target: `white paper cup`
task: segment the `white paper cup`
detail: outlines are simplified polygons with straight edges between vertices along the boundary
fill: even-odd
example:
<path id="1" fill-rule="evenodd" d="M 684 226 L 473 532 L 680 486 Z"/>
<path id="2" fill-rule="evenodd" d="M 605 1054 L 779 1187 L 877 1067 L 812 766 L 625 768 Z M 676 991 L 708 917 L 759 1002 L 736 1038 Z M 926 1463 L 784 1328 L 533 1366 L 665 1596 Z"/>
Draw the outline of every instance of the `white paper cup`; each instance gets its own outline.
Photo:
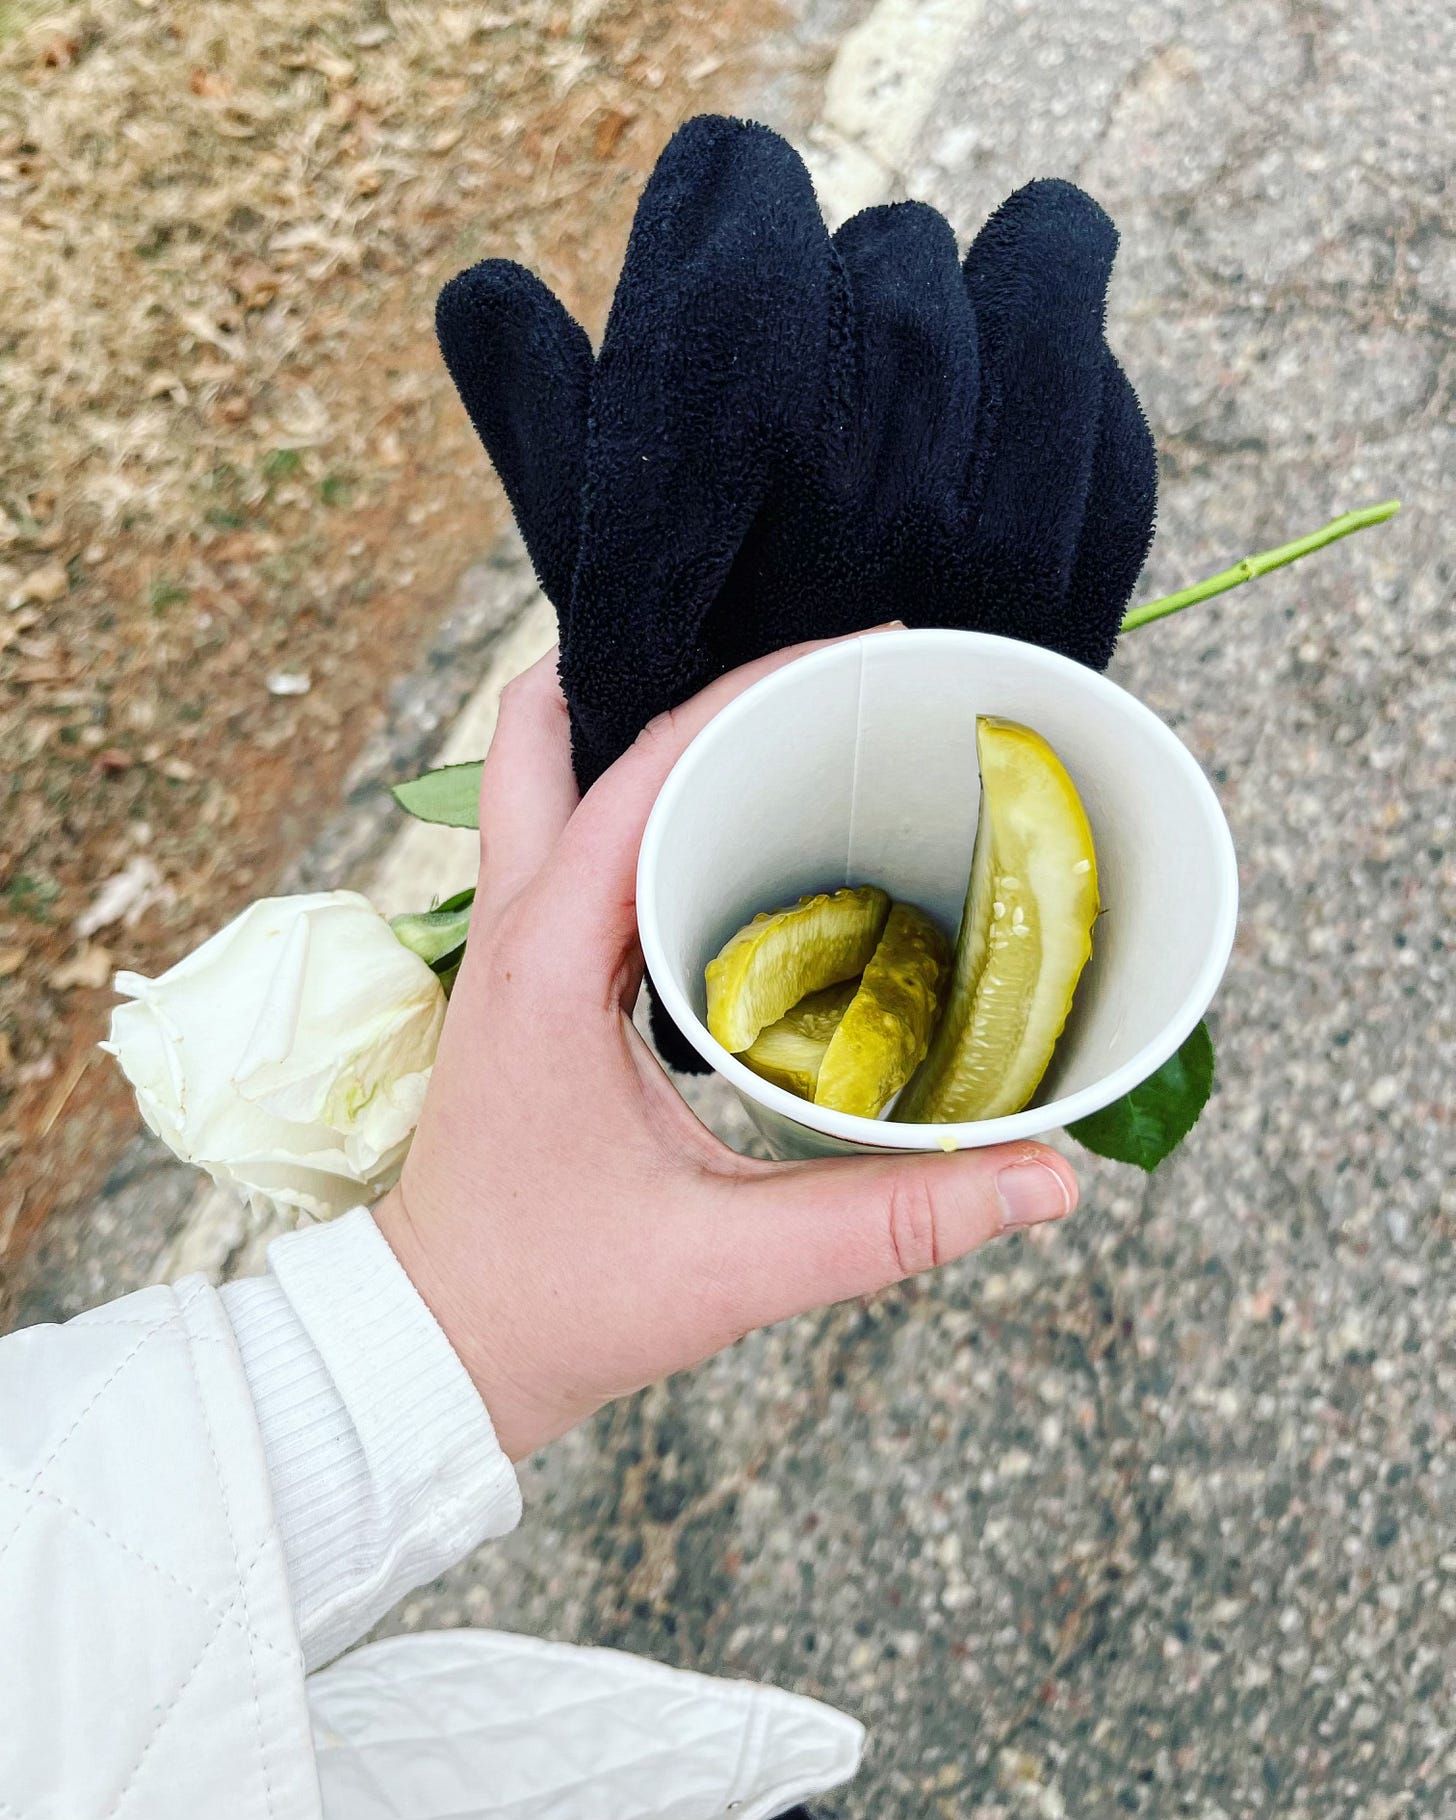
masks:
<path id="1" fill-rule="evenodd" d="M 1207 1008 L 1228 962 L 1236 921 L 1238 871 L 1220 804 L 1189 751 L 1147 707 L 1107 679 L 1068 659 L 1018 641 L 963 631 L 886 631 L 826 648 L 783 668 L 741 695 L 703 730 L 675 765 L 650 815 L 638 863 L 637 910 L 644 957 L 664 1006 L 692 1045 L 734 1088 L 774 1152 L 782 1158 L 973 1147 L 1045 1134 L 1107 1106 L 1151 1074 L 1177 1050 Z M 1072 1013 L 1033 1106 L 994 1120 L 936 1125 L 870 1120 L 815 1106 L 761 1079 L 713 1039 L 705 1025 L 705 967 L 734 931 L 759 911 L 789 904 L 809 892 L 871 882 L 929 911 L 954 938 L 967 886 L 979 806 L 975 722 L 984 713 L 1025 723 L 1050 741 L 1081 795 L 1094 835 L 1102 910 Z"/>

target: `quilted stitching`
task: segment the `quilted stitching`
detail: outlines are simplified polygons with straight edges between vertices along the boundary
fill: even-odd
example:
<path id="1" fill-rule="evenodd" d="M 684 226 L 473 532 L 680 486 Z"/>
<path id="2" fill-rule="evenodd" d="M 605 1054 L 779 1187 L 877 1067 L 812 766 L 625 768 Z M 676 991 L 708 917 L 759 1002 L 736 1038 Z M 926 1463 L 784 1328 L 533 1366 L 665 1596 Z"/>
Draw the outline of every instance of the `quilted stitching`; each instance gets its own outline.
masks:
<path id="1" fill-rule="evenodd" d="M 97 1404 L 144 1348 L 168 1323 L 151 1326 L 114 1367 L 75 1416 L 28 1484 L 18 1488 L 27 1502 L 9 1535 L 0 1541 L 0 1561 L 4 1557 L 24 1526 L 30 1513 L 29 1500 L 40 1490 L 49 1473 Z"/>
<path id="2" fill-rule="evenodd" d="M 341 1820 L 425 1820 L 685 1820 L 711 1820 L 726 1813 L 767 1816 L 843 1780 L 853 1769 L 861 1733 L 850 1719 L 776 1690 L 690 1675 L 614 1653 L 478 1631 L 391 1639 L 368 1647 L 315 1679 L 310 1687 L 326 1812 Z M 409 1767 L 418 1760 L 430 1764 L 429 1786 L 417 1785 Z"/>
<path id="3" fill-rule="evenodd" d="M 218 1810 L 203 1787 L 217 1781 L 229 1819 L 318 1820 L 278 1548 L 263 1480 L 250 1461 L 246 1392 L 213 1293 L 196 1281 L 175 1292 L 148 1291 L 100 1317 L 81 1317 L 72 1409 L 64 1404 L 65 1339 L 44 1341 L 38 1364 L 16 1351 L 33 1418 L 0 1441 L 0 1501 L 20 1500 L 0 1550 L 0 1623 L 21 1637 L 9 1668 L 0 1660 L 8 1726 L 0 1728 L 0 1820 L 152 1820 Z M 355 1772 L 366 1795 L 391 1777 L 400 1799 L 369 1813 L 426 1820 L 647 1820 L 709 1820 L 742 1790 L 739 1820 L 765 1816 L 850 1774 L 859 1733 L 849 1720 L 769 1690 L 708 1681 L 605 1652 L 477 1634 L 473 1638 L 405 1638 L 374 1646 L 321 1677 L 345 1689 L 333 1737 L 320 1725 L 321 1757 Z M 116 1640 L 131 1621 L 152 1626 L 136 1661 L 150 1679 L 134 1690 L 151 1721 L 132 1734 L 104 1726 L 81 1746 L 23 1677 L 25 1625 L 40 1622 L 77 1684 L 68 1688 L 70 1722 L 115 1706 Z M 453 1763 L 489 1771 L 427 1808 L 398 1754 L 413 1756 L 426 1781 Z M 73 1564 L 57 1582 L 62 1609 L 37 1615 L 25 1575 L 46 1560 Z M 135 1434 L 136 1476 L 113 1496 Z M 88 1625 L 99 1616 L 106 1645 L 88 1654 Z M 160 1542 L 161 1513 L 177 1515 L 177 1535 Z M 230 1539 L 221 1555 L 199 1539 L 214 1531 Z M 95 1330 L 118 1329 L 113 1358 Z M 6 1764 L 23 1766 L 24 1779 L 8 1784 Z"/>
<path id="4" fill-rule="evenodd" d="M 77 1318 L 89 1332 L 101 1329 L 142 1329 L 154 1332 L 158 1325 L 156 1319 L 144 1319 L 93 1313 L 89 1312 Z M 219 1347 L 231 1352 L 233 1343 L 219 1335 L 190 1333 L 187 1337 L 193 1346 Z"/>
<path id="5" fill-rule="evenodd" d="M 220 1624 L 205 1640 L 201 1650 L 184 1672 L 176 1690 L 155 1720 L 139 1756 L 123 1776 L 119 1793 L 107 1811 L 113 1820 L 121 1814 L 134 1793 L 140 1773 L 159 1740 L 171 1724 L 188 1691 L 194 1683 L 203 1664 L 224 1632 Z M 244 1582 L 240 1579 L 238 1590 L 229 1607 L 229 1611 L 244 1599 Z M 266 1544 L 266 1538 L 260 1544 L 246 1570 L 250 1572 Z M 254 1684 L 255 1721 L 258 1719 L 256 1678 Z M 270 1789 L 269 1813 L 273 1812 Z"/>
<path id="6" fill-rule="evenodd" d="M 237 1602 L 233 1600 L 224 1605 L 182 1579 L 166 1567 L 114 1534 L 87 1512 L 53 1489 L 36 1490 L 19 1484 L 4 1475 L 0 1475 L 0 1486 L 23 1497 L 52 1505 L 68 1518 L 80 1523 L 95 1535 L 177 1590 L 191 1597 L 221 1628 L 229 1624 L 240 1631 L 247 1631 L 246 1623 L 233 1609 Z M 256 1640 L 284 1663 L 293 1664 L 293 1654 L 266 1636 L 256 1636 Z"/>
<path id="7" fill-rule="evenodd" d="M 387 1696 L 393 1713 L 403 1704 L 413 1712 L 416 1723 L 403 1729 L 371 1727 L 369 1737 L 356 1745 L 359 1752 L 461 1738 L 510 1741 L 521 1733 L 520 1705 L 512 1708 L 499 1718 L 465 1718 L 453 1725 L 440 1714 L 415 1706 L 415 1691 L 398 1681 L 387 1685 Z M 574 1725 L 588 1721 L 593 1709 L 609 1710 L 621 1699 L 621 1689 L 613 1686 L 594 1694 L 562 1699 L 560 1695 L 548 1704 L 555 1714 L 569 1714 Z M 738 1731 L 736 1721 L 721 1721 L 693 1733 L 690 1742 L 700 1743 Z M 601 1738 L 592 1738 L 589 1770 L 601 1774 L 616 1766 L 604 1749 Z M 620 1740 L 615 1741 L 622 1760 L 637 1761 L 637 1754 Z M 445 1670 L 445 1680 L 454 1680 L 459 1670 Z M 537 1717 L 544 1718 L 548 1714 L 538 1706 Z M 646 1748 L 656 1749 L 655 1739 Z M 669 1710 L 663 1722 L 673 1716 Z"/>
<path id="8" fill-rule="evenodd" d="M 231 1813 L 295 1820 L 319 1814 L 299 1701 L 291 1723 L 289 1681 L 301 1689 L 301 1664 L 290 1637 L 282 1564 L 261 1473 L 250 1477 L 247 1447 L 257 1436 L 237 1434 L 226 1471 L 213 1418 L 246 1419 L 247 1400 L 235 1351 L 211 1290 L 196 1280 L 176 1291 L 143 1291 L 120 1306 L 140 1311 L 79 1318 L 70 1351 L 65 1331 L 16 1339 L 42 1348 L 38 1360 L 15 1351 L 20 1386 L 36 1389 L 31 1436 L 10 1435 L 12 1471 L 0 1471 L 0 1486 L 20 1502 L 0 1546 L 0 1621 L 13 1630 L 38 1621 L 50 1625 L 58 1657 L 74 1669 L 66 1717 L 81 1724 L 93 1700 L 115 1721 L 114 1685 L 86 1683 L 111 1673 L 117 1641 L 130 1623 L 151 1624 L 144 1654 L 152 1684 L 137 1690 L 150 1708 L 148 1720 L 131 1734 L 104 1722 L 83 1748 L 46 1701 L 29 1716 L 21 1680 L 6 1720 L 17 1724 L 9 1754 L 0 1736 L 0 1784 L 24 1777 L 21 1809 L 11 1800 L 22 1781 L 0 1792 L 0 1820 L 172 1813 L 189 1776 L 223 1775 Z M 56 1583 L 63 1600 L 104 1582 L 102 1646 L 93 1659 L 86 1644 L 92 1608 L 37 1614 L 16 1555 L 36 1557 L 79 1565 Z M 246 1671 L 252 1685 L 251 1747 L 236 1738 L 228 1684 Z M 122 1435 L 145 1434 L 122 1504 L 113 1503 Z M 214 1762 L 200 1763 L 178 1719 L 202 1719 Z M 152 1548 L 151 1512 L 174 1514 L 185 1547 L 174 1555 L 165 1521 Z M 97 1329 L 134 1330 L 116 1339 L 119 1356 L 108 1362 L 92 1340 Z M 208 1557 L 209 1506 L 229 1538 L 225 1554 Z M 79 1360 L 74 1409 L 65 1408 L 67 1360 Z M 272 1665 L 266 1721 L 260 1679 L 260 1657 Z M 276 1754 L 289 1749 L 286 1787 L 277 1780 Z M 191 1659 L 173 1664 L 166 1651 L 173 1636 Z M 43 1456 L 32 1471 L 23 1452 L 32 1439 Z M 202 1585 L 177 1563 L 188 1560 L 204 1569 Z M 204 1688 L 212 1706 L 199 1712 L 194 1691 Z M 43 1511 L 46 1530 L 32 1533 L 26 1525 Z M 170 1610 L 157 1604 L 162 1587 L 174 1596 Z M 152 1410 L 166 1412 L 160 1427 L 149 1425 Z M 254 1621 L 261 1609 L 276 1636 Z M 103 1375 L 87 1383 L 87 1365 Z"/>
<path id="9" fill-rule="evenodd" d="M 210 1412 L 203 1393 L 195 1356 L 189 1347 L 187 1356 L 190 1378 L 208 1443 L 210 1462 L 223 1511 L 236 1577 L 238 1600 L 245 1603 L 252 1571 L 270 1538 L 265 1532 L 245 1569 L 242 1565 L 231 1504 L 226 1494 Z M 276 1816 L 268 1749 L 262 1717 L 257 1668 L 256 1640 L 252 1625 L 245 1626 L 252 1697 L 253 1720 L 267 1813 L 271 1820 Z M 180 1298 L 185 1308 L 190 1309 L 195 1299 L 184 1292 Z M 197 1672 L 194 1668 L 183 1690 Z M 222 1635 L 220 1626 L 215 1635 Z"/>

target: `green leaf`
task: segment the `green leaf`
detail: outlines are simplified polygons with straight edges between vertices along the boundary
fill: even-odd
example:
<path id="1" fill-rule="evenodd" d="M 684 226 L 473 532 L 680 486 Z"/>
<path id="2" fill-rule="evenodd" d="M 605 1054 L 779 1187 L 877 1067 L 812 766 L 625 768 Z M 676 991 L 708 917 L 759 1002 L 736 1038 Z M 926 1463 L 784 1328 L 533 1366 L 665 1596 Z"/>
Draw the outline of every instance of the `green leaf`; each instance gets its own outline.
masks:
<path id="1" fill-rule="evenodd" d="M 149 603 L 153 611 L 159 613 L 190 598 L 190 591 L 186 586 L 164 579 L 159 579 L 152 582 L 149 592 Z"/>
<path id="2" fill-rule="evenodd" d="M 483 761 L 471 761 L 428 771 L 413 779 L 393 786 L 392 791 L 396 801 L 410 814 L 426 822 L 475 829 L 478 825 L 478 801 Z"/>
<path id="3" fill-rule="evenodd" d="M 456 894 L 438 909 L 428 912 L 402 914 L 391 919 L 390 926 L 401 943 L 426 962 L 440 975 L 457 969 L 463 951 L 470 921 L 470 908 L 474 893 L 473 889 Z"/>
<path id="4" fill-rule="evenodd" d="M 1214 1075 L 1214 1049 L 1206 1025 L 1201 1021 L 1176 1053 L 1149 1078 L 1113 1104 L 1067 1127 L 1069 1134 L 1093 1153 L 1151 1171 L 1179 1145 L 1192 1129 L 1211 1093 Z"/>
<path id="5" fill-rule="evenodd" d="M 270 482 L 290 478 L 299 472 L 303 464 L 302 454 L 295 448 L 277 448 L 269 451 L 262 460 L 261 467 L 264 478 Z"/>

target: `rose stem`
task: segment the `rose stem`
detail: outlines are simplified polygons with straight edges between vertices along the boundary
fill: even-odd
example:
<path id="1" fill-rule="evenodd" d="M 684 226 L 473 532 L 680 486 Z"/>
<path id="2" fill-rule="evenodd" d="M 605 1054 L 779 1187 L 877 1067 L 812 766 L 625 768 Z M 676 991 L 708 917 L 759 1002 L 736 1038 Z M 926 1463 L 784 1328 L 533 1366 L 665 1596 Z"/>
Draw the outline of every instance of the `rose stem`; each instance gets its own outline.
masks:
<path id="1" fill-rule="evenodd" d="M 1235 587 L 1303 557 L 1347 535 L 1390 519 L 1400 508 L 1399 500 L 1391 500 L 1340 515 L 1313 533 L 1270 550 L 1246 557 L 1231 567 L 1175 593 L 1145 603 L 1131 610 L 1122 621 L 1122 632 L 1133 630 Z"/>

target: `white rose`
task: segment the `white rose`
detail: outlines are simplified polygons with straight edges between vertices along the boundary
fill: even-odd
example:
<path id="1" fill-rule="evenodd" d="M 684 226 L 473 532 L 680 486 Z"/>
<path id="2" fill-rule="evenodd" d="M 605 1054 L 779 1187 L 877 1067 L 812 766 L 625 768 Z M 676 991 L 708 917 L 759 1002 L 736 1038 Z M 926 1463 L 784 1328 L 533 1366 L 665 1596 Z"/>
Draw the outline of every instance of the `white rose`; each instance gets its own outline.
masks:
<path id="1" fill-rule="evenodd" d="M 396 1180 L 422 1105 L 445 1013 L 446 995 L 431 968 L 397 939 L 386 921 L 356 892 L 338 891 L 261 900 L 155 981 L 130 972 L 116 975 L 115 989 L 131 1001 L 115 1008 L 107 1045 L 134 1087 L 145 1123 L 175 1152 L 255 1203 L 323 1220 L 373 1198 Z"/>

